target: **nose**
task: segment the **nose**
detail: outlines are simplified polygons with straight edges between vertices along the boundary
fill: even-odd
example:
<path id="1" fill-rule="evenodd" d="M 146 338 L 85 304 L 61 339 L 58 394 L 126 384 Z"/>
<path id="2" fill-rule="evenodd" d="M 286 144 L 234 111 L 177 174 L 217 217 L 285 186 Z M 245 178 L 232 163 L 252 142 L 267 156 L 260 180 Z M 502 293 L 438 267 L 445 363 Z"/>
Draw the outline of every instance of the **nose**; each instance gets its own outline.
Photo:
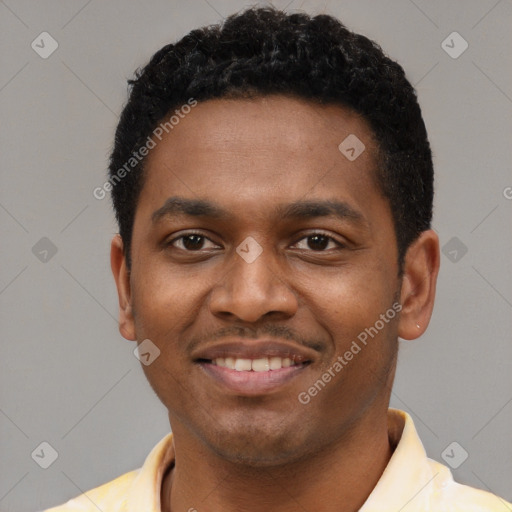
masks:
<path id="1" fill-rule="evenodd" d="M 210 295 L 210 310 L 213 314 L 224 318 L 229 317 L 242 322 L 255 323 L 266 315 L 274 317 L 288 318 L 293 316 L 296 312 L 298 307 L 298 299 L 280 271 L 270 250 L 266 248 L 252 263 L 246 261 L 235 252 L 228 268 L 222 275 Z"/>

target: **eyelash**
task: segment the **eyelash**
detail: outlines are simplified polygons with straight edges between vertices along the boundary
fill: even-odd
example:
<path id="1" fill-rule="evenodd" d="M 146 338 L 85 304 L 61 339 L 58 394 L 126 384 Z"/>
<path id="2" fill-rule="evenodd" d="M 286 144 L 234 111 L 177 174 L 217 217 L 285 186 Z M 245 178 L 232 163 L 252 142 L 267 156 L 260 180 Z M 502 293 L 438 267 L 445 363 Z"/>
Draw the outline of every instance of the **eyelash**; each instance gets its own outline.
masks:
<path id="1" fill-rule="evenodd" d="M 321 231 L 315 231 L 304 236 L 297 240 L 294 245 L 303 240 L 313 236 L 318 235 L 322 236 L 333 242 L 337 245 L 337 250 L 343 249 L 347 246 L 340 242 L 331 236 Z M 203 234 L 203 233 L 195 231 L 189 231 L 169 241 L 166 245 L 175 247 L 174 244 L 176 241 L 181 240 L 190 236 L 195 235 L 210 241 L 210 242 L 215 243 Z M 199 253 L 202 249 L 195 251 L 179 248 L 179 249 L 183 251 L 192 253 L 196 252 Z M 310 250 L 313 252 L 327 252 L 327 249 L 323 249 L 325 250 L 316 251 Z"/>

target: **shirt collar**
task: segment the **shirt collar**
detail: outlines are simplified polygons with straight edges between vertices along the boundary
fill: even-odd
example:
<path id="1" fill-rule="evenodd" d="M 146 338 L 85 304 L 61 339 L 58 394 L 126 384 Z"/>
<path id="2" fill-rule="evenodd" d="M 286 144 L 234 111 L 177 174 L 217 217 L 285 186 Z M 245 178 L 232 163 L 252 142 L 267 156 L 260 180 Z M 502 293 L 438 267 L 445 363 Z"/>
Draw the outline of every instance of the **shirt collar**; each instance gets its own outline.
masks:
<path id="1" fill-rule="evenodd" d="M 379 481 L 359 512 L 381 512 L 385 503 L 386 509 L 404 512 L 424 510 L 429 510 L 429 503 L 437 484 L 436 479 L 438 475 L 430 464 L 423 446 L 410 415 L 403 411 L 389 408 L 388 413 L 388 425 L 389 437 L 391 445 L 396 447 Z"/>
<path id="2" fill-rule="evenodd" d="M 142 467 L 139 471 L 130 488 L 127 499 L 127 512 L 161 512 L 161 505 L 160 498 L 163 475 L 170 465 L 174 463 L 175 455 L 173 436 L 170 432 L 153 448 L 147 457 Z"/>
<path id="3" fill-rule="evenodd" d="M 386 509 L 404 512 L 427 509 L 432 493 L 436 487 L 436 474 L 429 463 L 425 451 L 416 431 L 413 421 L 409 414 L 403 411 L 389 408 L 388 413 L 388 429 L 391 446 L 395 448 L 390 460 L 376 486 L 362 507 L 359 512 L 381 512 L 385 503 Z M 172 433 L 169 433 L 153 448 L 133 482 L 127 498 L 127 512 L 161 512 L 160 497 L 163 474 L 174 461 L 175 453 Z"/>

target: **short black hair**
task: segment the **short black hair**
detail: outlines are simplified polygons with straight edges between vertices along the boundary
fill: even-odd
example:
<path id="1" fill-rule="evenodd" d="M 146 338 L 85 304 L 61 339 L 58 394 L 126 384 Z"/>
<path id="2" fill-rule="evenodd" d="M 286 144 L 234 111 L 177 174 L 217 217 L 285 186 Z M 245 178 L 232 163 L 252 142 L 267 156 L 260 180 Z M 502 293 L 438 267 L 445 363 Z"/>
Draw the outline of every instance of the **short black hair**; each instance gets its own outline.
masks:
<path id="1" fill-rule="evenodd" d="M 128 81 L 130 88 L 129 98 L 118 123 L 109 169 L 113 203 L 129 267 L 131 240 L 136 206 L 144 180 L 144 157 L 132 158 L 171 111 L 190 103 L 191 99 L 199 102 L 217 98 L 243 98 L 277 94 L 296 97 L 322 104 L 337 104 L 355 111 L 369 123 L 378 145 L 376 180 L 382 194 L 389 202 L 397 240 L 400 269 L 407 247 L 431 224 L 433 196 L 433 167 L 431 150 L 416 93 L 400 65 L 386 56 L 379 45 L 366 37 L 350 31 L 336 18 L 323 14 L 312 16 L 302 13 L 287 13 L 272 7 L 248 9 L 229 17 L 222 23 L 193 30 L 176 43 L 166 45 L 156 52 L 145 67 L 136 71 L 135 78 Z"/>

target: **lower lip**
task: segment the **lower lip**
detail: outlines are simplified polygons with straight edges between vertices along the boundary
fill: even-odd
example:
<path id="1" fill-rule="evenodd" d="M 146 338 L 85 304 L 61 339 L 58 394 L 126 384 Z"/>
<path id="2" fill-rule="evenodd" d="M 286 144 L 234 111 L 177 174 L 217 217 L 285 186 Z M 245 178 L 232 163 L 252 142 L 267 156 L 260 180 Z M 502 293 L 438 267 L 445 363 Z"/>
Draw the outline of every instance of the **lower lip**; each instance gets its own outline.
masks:
<path id="1" fill-rule="evenodd" d="M 249 371 L 239 371 L 216 365 L 212 363 L 202 362 L 199 365 L 208 376 L 212 377 L 218 382 L 237 394 L 248 396 L 255 396 L 263 394 L 267 394 L 278 389 L 291 380 L 299 375 L 309 365 L 305 364 L 300 364 L 280 369 L 261 372 Z"/>

